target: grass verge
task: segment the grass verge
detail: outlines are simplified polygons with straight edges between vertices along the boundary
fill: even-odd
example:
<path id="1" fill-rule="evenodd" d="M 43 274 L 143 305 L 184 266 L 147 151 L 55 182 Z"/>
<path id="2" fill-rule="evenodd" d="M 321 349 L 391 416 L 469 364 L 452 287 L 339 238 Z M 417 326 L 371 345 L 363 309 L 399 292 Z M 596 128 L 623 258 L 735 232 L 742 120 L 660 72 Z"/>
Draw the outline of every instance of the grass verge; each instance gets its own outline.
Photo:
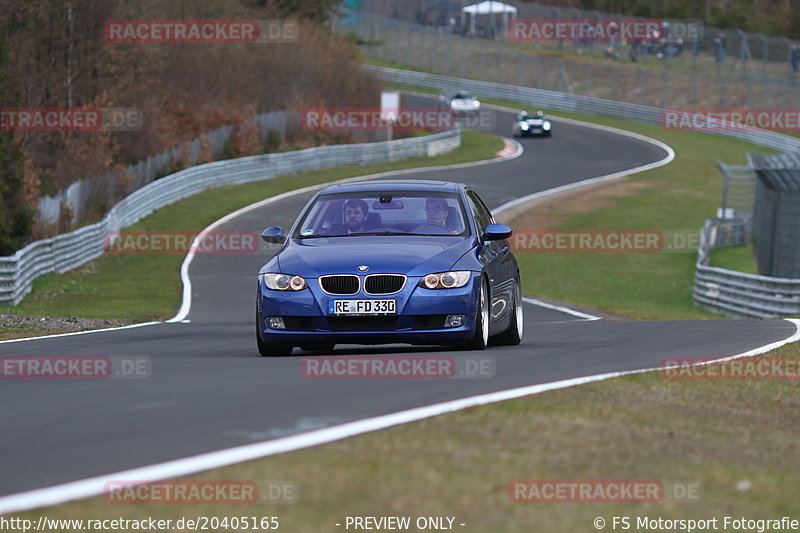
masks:
<path id="1" fill-rule="evenodd" d="M 167 518 L 209 516 L 279 516 L 281 531 L 343 531 L 345 516 L 455 516 L 456 531 L 533 532 L 595 531 L 592 520 L 602 516 L 609 531 L 614 516 L 642 517 L 673 519 L 708 519 L 716 517 L 779 518 L 797 513 L 797 476 L 800 469 L 800 445 L 796 437 L 796 414 L 800 406 L 800 391 L 796 382 L 775 380 L 679 381 L 649 372 L 475 408 L 338 442 L 203 473 L 194 479 L 252 481 L 280 480 L 297 485 L 299 499 L 295 504 L 245 505 L 118 504 L 96 498 L 20 514 L 35 523 L 39 516 L 54 518 Z M 511 482 L 523 479 L 584 480 L 588 479 L 679 481 L 698 490 L 688 502 L 677 498 L 649 503 L 511 503 L 508 490 Z M 795 342 L 770 355 L 800 358 L 800 345 Z"/>
<path id="2" fill-rule="evenodd" d="M 17 307 L 3 306 L 0 311 L 6 314 L 28 316 L 69 316 L 102 319 L 115 319 L 133 322 L 165 319 L 171 317 L 179 305 L 181 285 L 179 271 L 184 254 L 107 254 L 65 275 L 51 274 L 37 279 L 31 292 Z M 360 175 L 425 166 L 453 164 L 488 159 L 503 148 L 503 141 L 494 136 L 465 130 L 462 140 L 462 146 L 456 151 L 431 158 L 421 157 L 384 165 L 349 166 L 278 177 L 270 180 L 211 189 L 160 209 L 127 229 L 133 231 L 198 231 L 230 212 L 265 198 L 299 188 Z M 19 332 L 0 327 L 0 338 Z"/>
<path id="3" fill-rule="evenodd" d="M 750 245 L 745 245 L 715 249 L 710 252 L 710 266 L 725 268 L 753 274 L 758 274 L 757 268 L 755 260 L 753 247 L 751 243 Z"/>

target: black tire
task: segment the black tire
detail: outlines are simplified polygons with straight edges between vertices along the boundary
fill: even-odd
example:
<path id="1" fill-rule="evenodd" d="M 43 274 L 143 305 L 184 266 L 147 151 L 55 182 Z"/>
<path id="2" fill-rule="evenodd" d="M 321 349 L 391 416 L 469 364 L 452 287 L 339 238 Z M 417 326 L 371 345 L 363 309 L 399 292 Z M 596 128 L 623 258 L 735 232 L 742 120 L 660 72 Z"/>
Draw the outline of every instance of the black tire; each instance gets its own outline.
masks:
<path id="1" fill-rule="evenodd" d="M 492 338 L 492 344 L 499 345 L 519 345 L 523 336 L 524 322 L 523 305 L 519 280 L 515 284 L 515 289 L 513 295 L 513 301 L 512 318 L 507 329 L 503 332 L 493 337 Z"/>
<path id="2" fill-rule="evenodd" d="M 260 318 L 257 309 L 256 312 L 256 338 L 257 348 L 260 355 L 266 357 L 285 356 L 290 355 L 293 349 L 293 346 L 284 344 L 272 343 L 265 343 L 261 338 L 259 328 L 259 322 Z"/>
<path id="3" fill-rule="evenodd" d="M 476 315 L 476 322 L 474 334 L 472 338 L 464 347 L 465 349 L 476 350 L 485 350 L 488 344 L 489 312 L 489 304 L 490 296 L 486 281 L 483 277 L 481 280 L 481 288 Z"/>

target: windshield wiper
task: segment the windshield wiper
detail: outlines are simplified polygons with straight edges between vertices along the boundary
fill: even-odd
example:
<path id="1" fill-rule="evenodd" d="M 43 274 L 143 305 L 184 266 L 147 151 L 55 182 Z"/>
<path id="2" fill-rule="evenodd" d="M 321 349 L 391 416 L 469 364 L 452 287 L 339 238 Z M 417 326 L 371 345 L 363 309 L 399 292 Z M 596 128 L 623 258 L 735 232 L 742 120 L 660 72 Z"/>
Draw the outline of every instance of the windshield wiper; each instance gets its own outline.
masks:
<path id="1" fill-rule="evenodd" d="M 408 236 L 419 235 L 421 234 L 398 231 L 390 230 L 382 230 L 384 231 L 363 232 L 353 233 L 349 235 L 354 236 L 386 236 L 391 235 Z"/>
<path id="2" fill-rule="evenodd" d="M 390 235 L 395 236 L 453 236 L 453 235 L 445 233 L 429 234 L 431 233 L 414 233 L 410 232 L 390 231 L 386 231 L 382 232 L 369 232 L 349 234 L 352 236 L 388 236 Z"/>
<path id="3" fill-rule="evenodd" d="M 295 238 L 299 239 L 320 238 L 325 238 L 340 237 L 347 236 L 347 234 L 318 234 L 302 235 L 302 234 Z"/>

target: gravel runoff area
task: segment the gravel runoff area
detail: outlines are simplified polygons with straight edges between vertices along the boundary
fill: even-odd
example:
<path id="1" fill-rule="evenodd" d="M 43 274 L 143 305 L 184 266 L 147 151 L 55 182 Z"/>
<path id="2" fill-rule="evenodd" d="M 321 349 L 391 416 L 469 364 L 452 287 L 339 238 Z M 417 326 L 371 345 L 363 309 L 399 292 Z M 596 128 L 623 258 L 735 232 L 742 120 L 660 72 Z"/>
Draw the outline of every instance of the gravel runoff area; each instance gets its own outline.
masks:
<path id="1" fill-rule="evenodd" d="M 130 324 L 133 322 L 120 320 L 108 320 L 72 317 L 32 317 L 4 314 L 0 314 L 0 328 L 8 327 L 21 326 L 26 330 L 31 327 L 30 334 L 36 335 L 34 329 L 46 331 L 71 332 L 122 326 Z"/>

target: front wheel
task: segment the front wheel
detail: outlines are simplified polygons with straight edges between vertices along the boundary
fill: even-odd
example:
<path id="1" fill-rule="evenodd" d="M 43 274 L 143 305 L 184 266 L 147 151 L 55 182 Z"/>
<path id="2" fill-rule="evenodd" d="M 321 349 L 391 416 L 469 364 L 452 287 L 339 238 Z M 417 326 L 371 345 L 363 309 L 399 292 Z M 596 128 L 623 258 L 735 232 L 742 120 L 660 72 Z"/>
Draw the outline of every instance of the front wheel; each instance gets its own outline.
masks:
<path id="1" fill-rule="evenodd" d="M 479 299 L 477 308 L 475 328 L 473 338 L 466 344 L 465 348 L 473 350 L 485 350 L 488 344 L 489 320 L 489 293 L 486 280 L 482 278 L 481 283 Z"/>
<path id="2" fill-rule="evenodd" d="M 523 336 L 524 321 L 523 304 L 520 285 L 518 280 L 515 285 L 515 289 L 513 295 L 513 302 L 512 317 L 508 329 L 492 338 L 494 344 L 501 345 L 519 345 Z"/>

